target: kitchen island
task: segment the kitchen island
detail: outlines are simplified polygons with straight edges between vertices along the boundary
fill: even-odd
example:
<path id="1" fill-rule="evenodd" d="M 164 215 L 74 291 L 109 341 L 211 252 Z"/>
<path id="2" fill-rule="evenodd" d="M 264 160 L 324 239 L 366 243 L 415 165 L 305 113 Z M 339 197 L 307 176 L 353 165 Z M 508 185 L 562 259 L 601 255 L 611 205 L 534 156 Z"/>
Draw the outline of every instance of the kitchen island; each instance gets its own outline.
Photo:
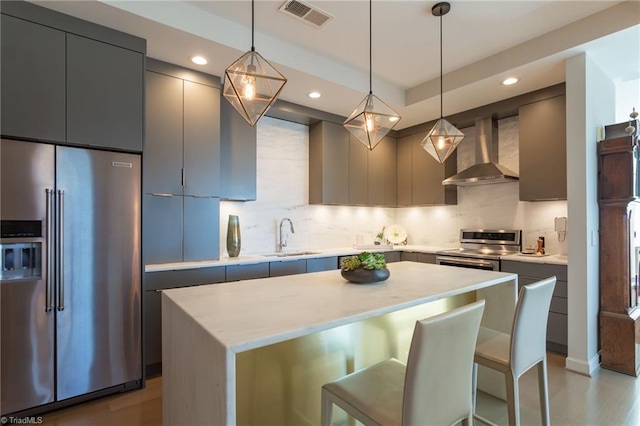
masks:
<path id="1" fill-rule="evenodd" d="M 346 283 L 338 271 L 331 271 L 176 289 L 164 291 L 162 297 L 163 363 L 163 418 L 165 424 L 204 424 L 223 425 L 280 423 L 315 423 L 315 406 L 319 410 L 320 400 L 306 399 L 301 401 L 296 386 L 320 375 L 319 384 L 333 377 L 318 373 L 332 368 L 335 376 L 361 368 L 389 355 L 403 358 L 406 354 L 397 336 L 410 336 L 415 320 L 481 298 L 487 300 L 482 325 L 506 332 L 510 330 L 516 299 L 517 275 L 411 262 L 388 264 L 392 276 L 382 284 L 358 285 Z"/>

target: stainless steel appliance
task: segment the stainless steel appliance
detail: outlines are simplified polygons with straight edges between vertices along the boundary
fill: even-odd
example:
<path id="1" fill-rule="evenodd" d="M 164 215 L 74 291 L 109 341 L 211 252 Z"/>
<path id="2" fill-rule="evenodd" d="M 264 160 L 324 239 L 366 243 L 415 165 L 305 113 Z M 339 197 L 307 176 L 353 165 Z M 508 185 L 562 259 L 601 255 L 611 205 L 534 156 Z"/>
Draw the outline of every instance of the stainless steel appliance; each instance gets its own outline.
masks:
<path id="1" fill-rule="evenodd" d="M 500 271 L 500 256 L 517 253 L 521 250 L 521 230 L 508 230 L 462 229 L 460 232 L 460 248 L 448 250 L 440 251 L 436 253 L 436 264 L 455 266 L 496 271 Z"/>
<path id="2" fill-rule="evenodd" d="M 2 139 L 0 143 L 1 171 L 0 299 L 1 311 L 1 411 L 3 415 L 21 412 L 98 391 L 109 392 L 140 385 L 142 376 L 141 343 L 141 286 L 140 231 L 141 224 L 140 157 L 135 155 Z"/>

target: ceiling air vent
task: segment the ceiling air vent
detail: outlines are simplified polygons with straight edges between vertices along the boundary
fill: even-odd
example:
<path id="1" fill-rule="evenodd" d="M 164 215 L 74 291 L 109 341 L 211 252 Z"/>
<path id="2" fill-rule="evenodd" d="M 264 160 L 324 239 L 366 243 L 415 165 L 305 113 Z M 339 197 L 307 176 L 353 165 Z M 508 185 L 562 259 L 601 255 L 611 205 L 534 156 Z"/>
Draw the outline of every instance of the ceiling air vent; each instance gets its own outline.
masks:
<path id="1" fill-rule="evenodd" d="M 299 0 L 288 0 L 278 9 L 283 13 L 287 14 L 314 26 L 314 27 L 319 28 L 334 18 L 333 16 L 306 2 Z"/>

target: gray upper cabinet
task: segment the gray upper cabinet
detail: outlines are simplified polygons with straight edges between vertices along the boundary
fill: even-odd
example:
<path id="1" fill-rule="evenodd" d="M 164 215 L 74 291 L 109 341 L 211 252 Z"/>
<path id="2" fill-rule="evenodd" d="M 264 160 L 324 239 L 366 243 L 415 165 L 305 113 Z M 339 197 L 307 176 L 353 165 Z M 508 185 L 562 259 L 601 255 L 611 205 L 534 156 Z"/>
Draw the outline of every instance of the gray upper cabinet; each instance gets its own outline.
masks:
<path id="1" fill-rule="evenodd" d="M 67 143 L 87 145 L 133 151 L 142 151 L 143 142 L 144 102 L 144 54 L 71 34 L 67 34 L 66 72 L 67 98 Z"/>
<path id="2" fill-rule="evenodd" d="M 220 165 L 220 131 L 219 120 L 220 108 L 220 90 L 217 88 L 184 80 L 184 146 L 183 150 L 184 160 L 184 195 L 215 196 L 219 195 Z"/>
<path id="3" fill-rule="evenodd" d="M 182 194 L 182 155 L 183 146 L 182 142 L 183 134 L 182 122 L 183 116 L 183 80 L 154 72 L 147 71 L 146 76 L 146 134 L 147 142 L 144 154 L 144 193 L 151 193 Z"/>
<path id="4" fill-rule="evenodd" d="M 309 146 L 309 204 L 340 204 L 345 205 L 349 204 L 349 188 L 350 184 L 349 167 L 350 133 L 339 124 L 323 121 L 310 125 Z"/>
<path id="5" fill-rule="evenodd" d="M 456 173 L 457 156 L 455 151 L 444 163 L 440 164 L 420 146 L 424 134 L 414 134 L 398 138 L 397 174 L 398 178 L 398 206 L 448 205 L 457 204 L 457 187 L 443 186 L 441 181 Z"/>
<path id="6" fill-rule="evenodd" d="M 396 139 L 387 135 L 374 149 L 368 153 L 368 204 L 374 206 L 396 207 L 397 203 L 397 146 Z"/>
<path id="7" fill-rule="evenodd" d="M 368 166 L 369 150 L 354 136 L 349 133 L 349 205 L 368 205 Z"/>
<path id="8" fill-rule="evenodd" d="M 529 201 L 563 199 L 567 199 L 566 154 L 566 115 L 565 96 L 563 95 L 524 105 L 519 108 L 519 180 L 520 200 Z"/>
<path id="9" fill-rule="evenodd" d="M 240 116 L 226 99 L 220 97 L 220 159 L 220 195 L 222 199 L 242 201 L 255 200 L 257 195 L 257 178 L 256 173 L 257 159 L 257 126 L 251 126 Z"/>
<path id="10" fill-rule="evenodd" d="M 400 207 L 411 206 L 413 198 L 412 185 L 412 140 L 417 138 L 417 135 L 409 135 L 397 139 L 397 205 Z"/>
<path id="11" fill-rule="evenodd" d="M 0 28 L 1 58 L 2 68 L 1 91 L 1 135 L 55 141 L 65 141 L 65 33 L 54 29 L 2 14 Z"/>
<path id="12" fill-rule="evenodd" d="M 47 9 L 27 1 L 0 2 L 2 14 L 1 29 L 2 80 L 1 95 L 2 109 L 1 118 L 2 126 L 1 133 L 6 136 L 135 152 L 142 152 L 144 136 L 144 68 L 146 40 Z"/>

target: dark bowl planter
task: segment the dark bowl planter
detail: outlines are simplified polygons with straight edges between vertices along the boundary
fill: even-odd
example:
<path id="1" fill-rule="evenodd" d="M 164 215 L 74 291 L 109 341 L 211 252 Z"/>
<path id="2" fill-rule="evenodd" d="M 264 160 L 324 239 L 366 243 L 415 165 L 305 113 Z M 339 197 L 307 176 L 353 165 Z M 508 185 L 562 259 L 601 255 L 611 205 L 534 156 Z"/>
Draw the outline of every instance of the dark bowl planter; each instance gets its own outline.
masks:
<path id="1" fill-rule="evenodd" d="M 346 270 L 341 268 L 341 274 L 343 278 L 352 283 L 363 284 L 375 283 L 387 280 L 390 276 L 390 272 L 387 268 L 379 269 L 365 269 L 361 268 L 352 270 Z"/>

